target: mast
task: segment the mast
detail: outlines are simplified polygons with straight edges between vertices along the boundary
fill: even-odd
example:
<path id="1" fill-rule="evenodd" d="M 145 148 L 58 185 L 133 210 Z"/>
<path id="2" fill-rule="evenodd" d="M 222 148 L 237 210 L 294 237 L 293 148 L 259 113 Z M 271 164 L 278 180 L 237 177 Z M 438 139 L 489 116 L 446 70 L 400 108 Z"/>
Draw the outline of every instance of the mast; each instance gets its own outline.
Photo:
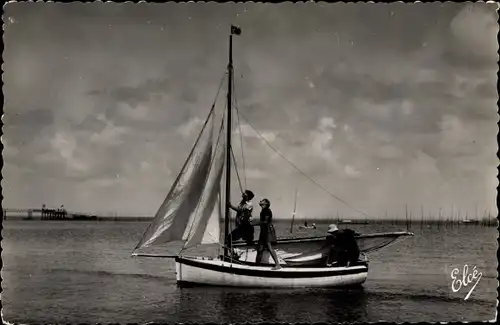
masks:
<path id="1" fill-rule="evenodd" d="M 232 119 L 231 115 L 232 93 L 233 69 L 232 52 L 232 40 L 233 34 L 237 35 L 241 34 L 241 30 L 238 27 L 231 25 L 231 31 L 229 37 L 229 52 L 228 75 L 227 109 L 227 135 L 226 142 L 227 146 L 226 151 L 226 195 L 225 202 L 226 200 L 225 210 L 224 241 L 229 234 L 230 206 L 231 178 L 231 129 L 232 131 L 231 123 Z M 225 244 L 224 249 L 224 257 L 227 257 L 228 249 Z"/>
<path id="2" fill-rule="evenodd" d="M 406 225 L 408 230 L 408 207 L 407 203 L 405 207 L 406 211 L 405 217 L 406 219 Z"/>
<path id="3" fill-rule="evenodd" d="M 293 229 L 294 219 L 296 215 L 297 198 L 298 190 L 298 188 L 296 188 L 295 193 L 294 210 L 292 216 L 292 220 L 291 222 L 290 233 L 294 232 L 293 231 Z"/>
<path id="4" fill-rule="evenodd" d="M 423 204 L 421 204 L 421 226 L 423 226 L 424 222 L 424 211 Z"/>

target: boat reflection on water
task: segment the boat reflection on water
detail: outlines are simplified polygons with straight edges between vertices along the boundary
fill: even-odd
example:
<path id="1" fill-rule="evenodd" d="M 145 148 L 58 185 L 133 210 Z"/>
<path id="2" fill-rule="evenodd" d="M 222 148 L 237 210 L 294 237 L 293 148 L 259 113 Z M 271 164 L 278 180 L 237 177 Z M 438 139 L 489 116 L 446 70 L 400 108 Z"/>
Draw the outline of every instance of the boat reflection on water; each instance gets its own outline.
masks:
<path id="1" fill-rule="evenodd" d="M 286 289 L 255 289 L 227 287 L 197 286 L 192 286 L 188 289 L 183 285 L 180 289 L 177 315 L 186 315 L 187 319 L 198 319 L 204 322 L 215 321 L 219 323 L 268 322 L 361 322 L 369 319 L 368 295 L 363 286 L 354 286 L 347 288 L 322 288 L 302 290 Z"/>

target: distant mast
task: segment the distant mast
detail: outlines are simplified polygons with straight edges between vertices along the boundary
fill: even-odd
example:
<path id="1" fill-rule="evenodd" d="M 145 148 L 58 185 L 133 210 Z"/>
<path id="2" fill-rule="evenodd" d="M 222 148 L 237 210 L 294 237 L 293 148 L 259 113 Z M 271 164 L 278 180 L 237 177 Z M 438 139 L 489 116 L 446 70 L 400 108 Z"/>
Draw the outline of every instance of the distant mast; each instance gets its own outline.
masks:
<path id="1" fill-rule="evenodd" d="M 294 217 L 295 219 L 296 214 L 297 198 L 298 192 L 298 188 L 296 188 L 295 192 L 294 209 L 292 215 L 292 219 L 290 229 L 290 233 L 294 232 L 293 231 Z"/>

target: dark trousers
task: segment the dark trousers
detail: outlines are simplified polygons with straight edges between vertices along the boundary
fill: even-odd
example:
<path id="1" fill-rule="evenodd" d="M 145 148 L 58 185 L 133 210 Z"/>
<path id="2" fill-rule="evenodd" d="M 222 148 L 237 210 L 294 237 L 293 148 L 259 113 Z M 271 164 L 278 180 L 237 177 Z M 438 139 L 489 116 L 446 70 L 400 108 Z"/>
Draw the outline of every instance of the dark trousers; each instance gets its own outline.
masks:
<path id="1" fill-rule="evenodd" d="M 355 263 L 358 259 L 360 254 L 358 249 L 347 250 L 347 249 L 340 248 L 333 246 L 330 250 L 327 260 L 327 264 L 331 264 L 336 261 L 339 266 L 346 266 L 349 262 L 350 264 Z"/>
<path id="2" fill-rule="evenodd" d="M 230 247 L 231 241 L 236 241 L 240 239 L 242 239 L 246 241 L 249 246 L 253 243 L 254 233 L 254 229 L 252 225 L 244 223 L 245 224 L 242 224 L 231 232 L 231 234 L 227 236 L 225 242 L 226 246 Z"/>

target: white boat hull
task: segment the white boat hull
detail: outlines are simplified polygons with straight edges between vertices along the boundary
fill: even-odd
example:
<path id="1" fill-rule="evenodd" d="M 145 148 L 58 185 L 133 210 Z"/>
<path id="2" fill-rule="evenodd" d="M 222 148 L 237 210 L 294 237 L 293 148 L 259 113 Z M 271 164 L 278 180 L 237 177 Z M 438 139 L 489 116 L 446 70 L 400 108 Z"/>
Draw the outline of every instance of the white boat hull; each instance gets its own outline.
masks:
<path id="1" fill-rule="evenodd" d="M 347 286 L 365 283 L 368 273 L 368 264 L 346 267 L 290 267 L 285 265 L 281 270 L 272 270 L 272 265 L 268 266 L 258 266 L 228 262 L 217 259 L 205 259 L 197 257 L 178 257 L 176 260 L 176 278 L 179 283 L 188 283 L 221 286 L 273 288 L 318 287 L 326 287 Z"/>

